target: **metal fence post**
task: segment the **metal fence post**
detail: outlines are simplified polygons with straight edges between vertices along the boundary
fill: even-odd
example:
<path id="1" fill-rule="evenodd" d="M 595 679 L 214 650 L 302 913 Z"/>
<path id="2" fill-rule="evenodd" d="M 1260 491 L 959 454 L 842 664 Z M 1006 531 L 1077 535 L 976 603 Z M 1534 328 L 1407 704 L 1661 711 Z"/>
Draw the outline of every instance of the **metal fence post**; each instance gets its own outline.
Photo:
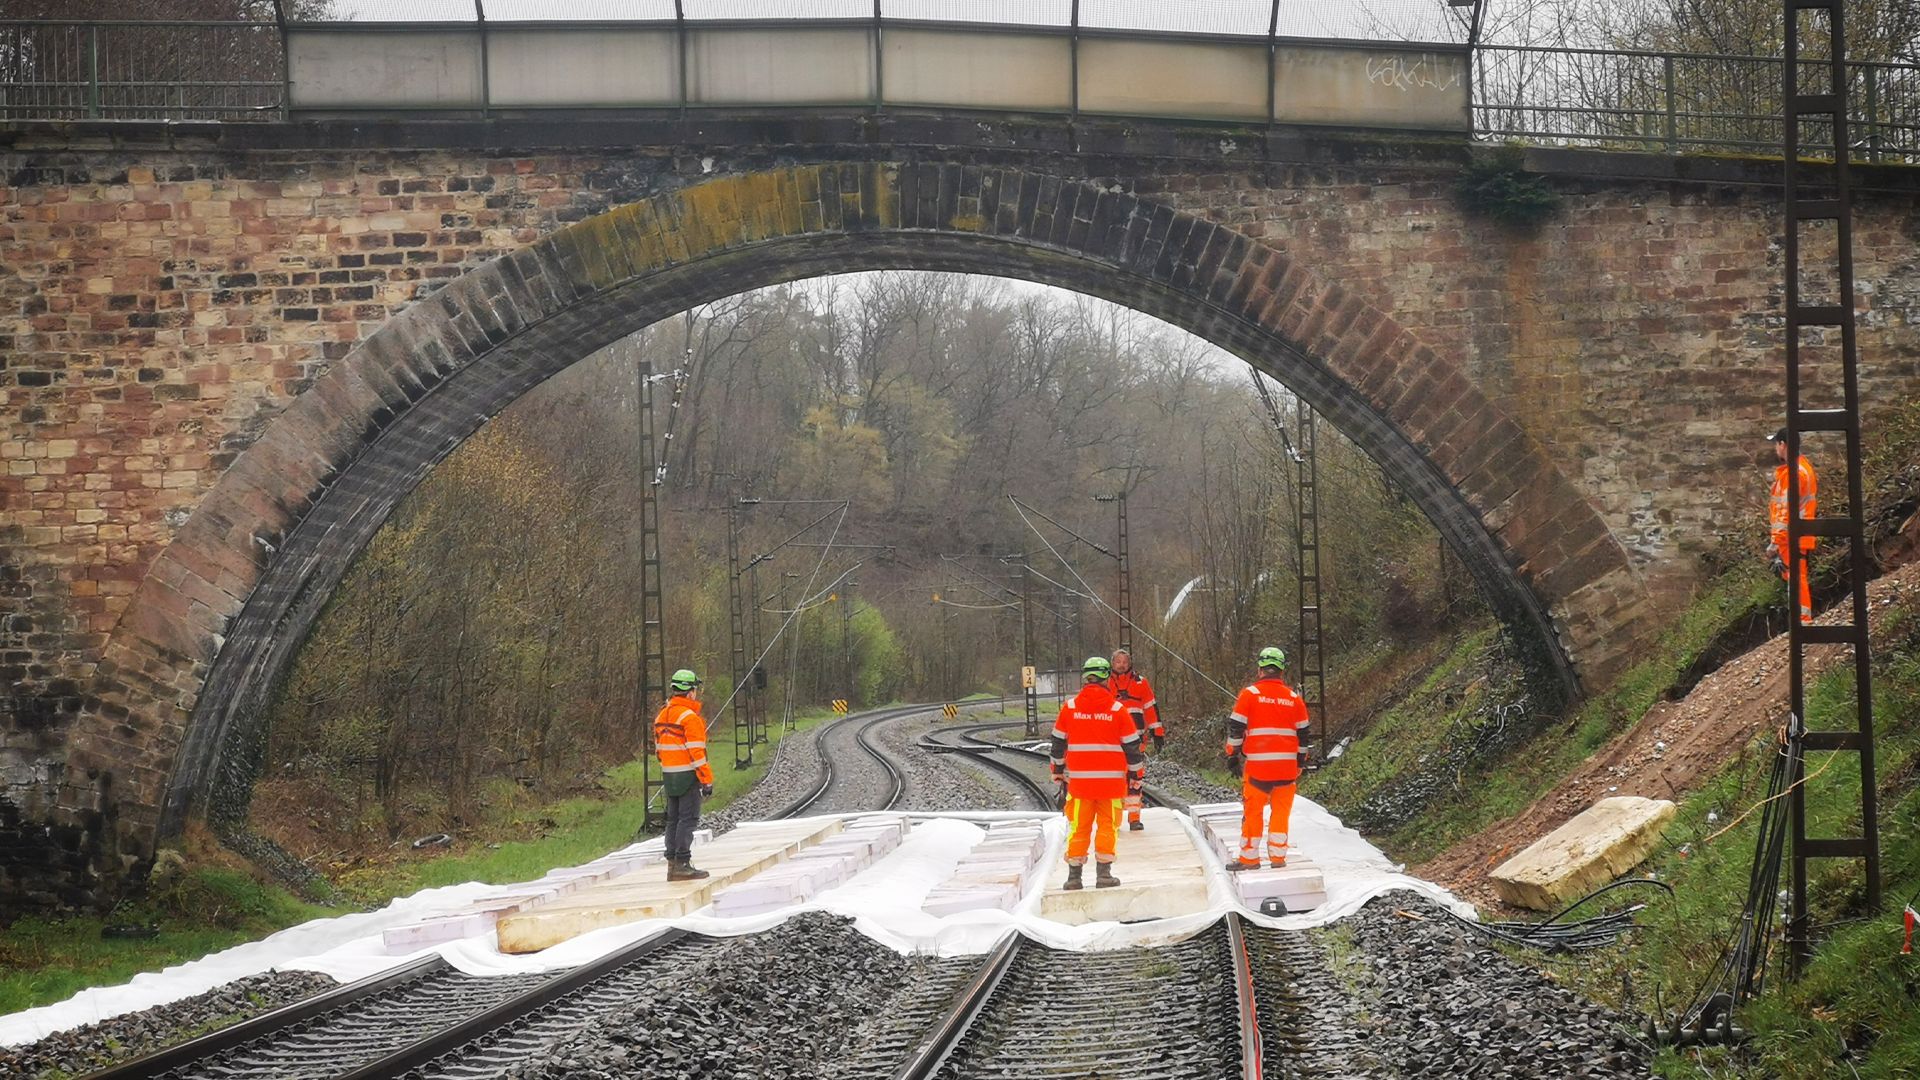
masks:
<path id="1" fill-rule="evenodd" d="M 1070 114 L 1077 119 L 1079 113 L 1079 44 L 1080 4 L 1079 0 L 1073 0 L 1071 8 L 1070 47 Z"/>
<path id="2" fill-rule="evenodd" d="M 1881 160 L 1881 136 L 1877 106 L 1877 70 L 1872 64 L 1859 65 L 1865 84 L 1865 118 L 1866 136 L 1864 140 L 1867 152 L 1867 158 L 1870 162 L 1877 163 Z"/>
<path id="3" fill-rule="evenodd" d="M 873 45 L 873 82 L 871 102 L 874 111 L 878 113 L 882 111 L 884 81 L 883 77 L 884 67 L 882 32 L 882 0 L 874 0 L 872 37 Z"/>
<path id="4" fill-rule="evenodd" d="M 99 24 L 89 24 L 88 93 L 88 117 L 98 119 L 102 114 L 99 76 Z"/>
<path id="5" fill-rule="evenodd" d="M 1675 60 L 1674 55 L 1668 54 L 1663 57 L 1666 120 L 1666 147 L 1669 154 L 1678 154 L 1677 129 L 1677 106 Z"/>

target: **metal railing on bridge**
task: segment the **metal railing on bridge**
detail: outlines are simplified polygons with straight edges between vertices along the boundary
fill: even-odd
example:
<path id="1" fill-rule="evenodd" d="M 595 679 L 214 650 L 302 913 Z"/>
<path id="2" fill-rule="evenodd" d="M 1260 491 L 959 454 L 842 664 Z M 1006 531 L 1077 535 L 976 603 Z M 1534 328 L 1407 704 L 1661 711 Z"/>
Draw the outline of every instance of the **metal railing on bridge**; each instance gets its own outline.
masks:
<path id="1" fill-rule="evenodd" d="M 238 121 L 359 113 L 475 115 L 553 111 L 678 111 L 759 106 L 984 111 L 1050 115 L 1154 116 L 1235 123 L 1331 124 L 1470 133 L 1482 139 L 1674 154 L 1777 154 L 1781 137 L 1780 58 L 1303 35 L 1340 32 L 1321 7 L 1238 0 L 1207 18 L 1144 15 L 1166 6 L 1109 7 L 1128 17 L 1083 22 L 1082 0 L 966 6 L 942 0 L 843 0 L 824 18 L 740 18 L 729 3 L 702 2 L 705 18 L 688 17 L 689 4 L 649 0 L 667 18 L 541 20 L 521 1 L 504 19 L 467 0 L 414 0 L 403 18 L 301 22 L 179 22 L 0 20 L 0 119 Z M 1850 63 L 1852 155 L 1867 162 L 1920 162 L 1920 64 Z M 382 100 L 376 73 L 404 92 Z M 1415 22 L 1407 33 L 1445 33 L 1439 24 Z M 985 22 L 1018 11 L 1033 22 Z M 806 71 L 788 83 L 770 69 Z"/>

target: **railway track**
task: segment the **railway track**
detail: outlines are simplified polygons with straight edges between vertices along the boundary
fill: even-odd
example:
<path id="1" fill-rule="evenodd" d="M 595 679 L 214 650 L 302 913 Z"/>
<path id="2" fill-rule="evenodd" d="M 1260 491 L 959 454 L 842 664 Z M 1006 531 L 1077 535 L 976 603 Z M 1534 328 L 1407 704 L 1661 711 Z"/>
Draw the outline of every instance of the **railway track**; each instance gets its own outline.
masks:
<path id="1" fill-rule="evenodd" d="M 1008 747 L 981 738 L 974 734 L 978 727 L 957 728 L 944 728 L 929 732 L 916 743 L 919 748 L 935 754 L 963 754 L 970 760 L 1006 778 L 1036 809 L 1051 810 L 1055 808 L 1054 785 L 1048 780 L 1043 779 L 1031 768 L 1009 762 L 997 755 Z M 941 741 L 939 736 L 947 732 L 957 732 L 960 740 L 957 744 Z"/>
<path id="2" fill-rule="evenodd" d="M 993 951 L 973 978 L 945 1008 L 928 1010 L 925 1034 L 890 1075 L 891 1080 L 1051 1080 L 1095 1076 L 1108 1080 L 1253 1080 L 1282 1074 L 1265 1063 L 1253 971 L 1245 930 L 1238 916 L 1230 914 L 1209 930 L 1176 945 L 1158 949 L 1076 954 L 1051 950 L 1013 934 Z"/>
<path id="3" fill-rule="evenodd" d="M 91 1080 L 392 1080 L 402 1077 L 475 1079 L 500 1075 L 701 956 L 719 945 L 718 941 L 672 929 L 576 968 L 534 975 L 475 977 L 458 972 L 438 957 L 430 957 L 92 1075 Z"/>
<path id="4" fill-rule="evenodd" d="M 1024 721 L 1009 721 L 972 725 L 959 729 L 963 741 L 975 746 L 990 748 L 995 751 L 1016 755 L 1026 760 L 1047 763 L 1049 756 L 1043 740 L 1032 742 L 1005 740 L 983 738 L 982 733 L 990 731 L 1003 731 L 1014 728 L 1024 729 Z M 1146 805 L 1156 805 L 1184 812 L 1188 809 L 1187 801 L 1150 782 L 1142 786 Z M 1047 806 L 1052 806 L 1050 783 Z M 1149 760 L 1148 775 L 1152 775 L 1152 766 Z"/>
<path id="5" fill-rule="evenodd" d="M 929 711 L 932 706 L 914 705 L 848 716 L 823 725 L 814 735 L 821 765 L 819 782 L 814 789 L 774 816 L 783 819 L 805 815 L 891 809 L 900 802 L 907 784 L 903 771 L 873 739 L 872 730 L 882 724 Z"/>

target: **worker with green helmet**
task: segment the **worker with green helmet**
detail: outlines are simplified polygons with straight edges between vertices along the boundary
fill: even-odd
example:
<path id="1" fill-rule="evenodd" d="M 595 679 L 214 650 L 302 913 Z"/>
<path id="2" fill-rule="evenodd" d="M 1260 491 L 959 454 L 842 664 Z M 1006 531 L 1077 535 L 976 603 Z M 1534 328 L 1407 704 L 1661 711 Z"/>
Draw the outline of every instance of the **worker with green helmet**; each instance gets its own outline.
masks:
<path id="1" fill-rule="evenodd" d="M 1283 679 L 1288 659 L 1280 648 L 1263 648 L 1255 659 L 1259 678 L 1240 692 L 1229 720 L 1225 750 L 1228 768 L 1243 780 L 1243 813 L 1242 844 L 1236 861 L 1228 865 L 1229 871 L 1258 868 L 1263 854 L 1274 868 L 1285 866 L 1290 846 L 1290 817 L 1300 766 L 1307 760 L 1306 734 L 1310 718 L 1303 700 Z"/>
<path id="2" fill-rule="evenodd" d="M 1121 800 L 1131 791 L 1137 792 L 1137 776 L 1143 760 L 1139 732 L 1125 707 L 1107 686 L 1113 670 L 1107 657 L 1093 655 L 1083 664 L 1083 686 L 1073 699 L 1063 705 L 1051 734 L 1051 774 L 1063 791 L 1071 828 L 1066 853 L 1068 875 L 1063 888 L 1070 890 L 1082 889 L 1083 871 L 1091 846 L 1097 866 L 1096 887 L 1105 888 L 1121 884 L 1113 872 Z"/>
<path id="3" fill-rule="evenodd" d="M 699 821 L 702 797 L 712 796 L 714 777 L 706 755 L 706 725 L 700 711 L 701 680 L 691 669 L 678 669 L 668 681 L 674 694 L 653 721 L 653 740 L 663 776 L 666 799 L 665 851 L 668 881 L 698 880 L 710 874 L 691 865 L 691 839 Z"/>

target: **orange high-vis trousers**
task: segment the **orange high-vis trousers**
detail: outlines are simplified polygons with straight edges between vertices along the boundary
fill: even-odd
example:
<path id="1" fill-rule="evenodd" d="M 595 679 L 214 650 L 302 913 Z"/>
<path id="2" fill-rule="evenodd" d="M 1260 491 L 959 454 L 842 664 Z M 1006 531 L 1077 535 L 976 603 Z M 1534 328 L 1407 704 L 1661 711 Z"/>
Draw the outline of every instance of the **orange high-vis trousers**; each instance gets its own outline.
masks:
<path id="1" fill-rule="evenodd" d="M 1069 866 L 1085 865 L 1090 844 L 1097 862 L 1104 864 L 1114 862 L 1119 814 L 1119 800 L 1069 797 L 1066 810 L 1070 825 L 1066 862 Z"/>
<path id="2" fill-rule="evenodd" d="M 1810 590 L 1810 577 L 1806 557 L 1802 555 L 1799 561 L 1798 606 L 1800 622 L 1804 624 L 1812 623 L 1813 618 L 1813 608 Z M 1786 544 L 1777 545 L 1777 550 L 1783 566 L 1788 564 Z M 1783 570 L 1781 576 L 1791 586 L 1791 571 Z"/>
<path id="3" fill-rule="evenodd" d="M 1283 860 L 1287 857 L 1289 841 L 1288 831 L 1296 783 L 1291 781 L 1282 782 L 1270 792 L 1261 790 L 1251 779 L 1243 781 L 1243 810 L 1242 843 L 1238 861 L 1245 866 L 1260 865 L 1262 841 L 1264 836 L 1265 857 L 1270 860 Z"/>

